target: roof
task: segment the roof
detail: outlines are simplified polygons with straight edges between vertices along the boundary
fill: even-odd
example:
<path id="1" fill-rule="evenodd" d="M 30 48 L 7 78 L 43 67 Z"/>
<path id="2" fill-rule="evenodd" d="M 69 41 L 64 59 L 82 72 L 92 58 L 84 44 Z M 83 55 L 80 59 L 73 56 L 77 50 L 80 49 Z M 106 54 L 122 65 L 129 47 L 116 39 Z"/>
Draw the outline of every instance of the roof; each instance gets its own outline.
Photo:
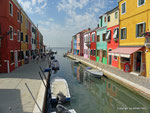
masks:
<path id="1" fill-rule="evenodd" d="M 111 10 L 105 13 L 108 14 L 109 14 L 117 10 L 119 10 L 119 7 L 118 6 L 116 7 Z"/>

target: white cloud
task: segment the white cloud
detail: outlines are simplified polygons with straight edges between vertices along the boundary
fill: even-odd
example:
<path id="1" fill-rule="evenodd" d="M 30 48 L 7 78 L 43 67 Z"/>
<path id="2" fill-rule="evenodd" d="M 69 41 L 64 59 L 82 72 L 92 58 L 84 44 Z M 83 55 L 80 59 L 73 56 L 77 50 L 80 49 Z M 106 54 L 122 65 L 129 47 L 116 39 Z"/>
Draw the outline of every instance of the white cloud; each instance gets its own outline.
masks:
<path id="1" fill-rule="evenodd" d="M 45 12 L 42 10 L 46 10 L 44 9 L 47 5 L 48 0 L 18 0 L 18 1 L 26 12 L 30 14 L 35 13 L 43 14 Z"/>

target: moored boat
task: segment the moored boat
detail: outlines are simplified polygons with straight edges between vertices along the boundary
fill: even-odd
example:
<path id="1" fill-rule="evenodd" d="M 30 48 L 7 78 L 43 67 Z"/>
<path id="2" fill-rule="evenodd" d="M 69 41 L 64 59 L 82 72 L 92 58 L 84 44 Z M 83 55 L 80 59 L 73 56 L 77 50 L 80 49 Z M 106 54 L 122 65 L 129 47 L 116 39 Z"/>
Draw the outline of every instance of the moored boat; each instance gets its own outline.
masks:
<path id="1" fill-rule="evenodd" d="M 59 70 L 59 64 L 58 60 L 52 60 L 51 65 L 52 70 Z"/>
<path id="2" fill-rule="evenodd" d="M 100 71 L 96 69 L 92 69 L 91 67 L 87 67 L 86 70 L 89 74 L 90 72 L 90 75 L 94 77 L 99 78 L 103 76 L 103 72 Z"/>
<path id="3" fill-rule="evenodd" d="M 54 78 L 51 82 L 51 86 L 50 84 L 51 90 L 51 102 L 59 102 L 57 101 L 64 102 L 69 102 L 71 97 L 70 94 L 68 84 L 66 80 L 62 78 Z"/>

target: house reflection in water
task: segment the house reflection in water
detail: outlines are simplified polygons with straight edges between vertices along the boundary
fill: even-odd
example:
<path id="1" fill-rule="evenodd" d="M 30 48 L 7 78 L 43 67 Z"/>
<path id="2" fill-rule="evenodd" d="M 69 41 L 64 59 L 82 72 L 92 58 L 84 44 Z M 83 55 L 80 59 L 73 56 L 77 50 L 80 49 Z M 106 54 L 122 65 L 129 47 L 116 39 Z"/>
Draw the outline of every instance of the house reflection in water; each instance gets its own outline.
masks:
<path id="1" fill-rule="evenodd" d="M 76 74 L 77 79 L 79 82 L 80 83 L 84 85 L 85 87 L 92 95 L 93 101 L 94 99 L 97 106 L 98 104 L 98 111 L 101 113 L 150 113 L 150 107 L 149 109 L 150 102 L 149 102 L 143 98 L 141 96 L 137 95 L 124 87 L 109 79 L 103 77 L 100 79 L 95 78 L 90 76 L 90 74 L 85 71 L 85 67 L 83 65 L 79 65 L 77 66 L 73 66 L 74 74 Z M 75 71 L 76 69 L 76 73 Z"/>

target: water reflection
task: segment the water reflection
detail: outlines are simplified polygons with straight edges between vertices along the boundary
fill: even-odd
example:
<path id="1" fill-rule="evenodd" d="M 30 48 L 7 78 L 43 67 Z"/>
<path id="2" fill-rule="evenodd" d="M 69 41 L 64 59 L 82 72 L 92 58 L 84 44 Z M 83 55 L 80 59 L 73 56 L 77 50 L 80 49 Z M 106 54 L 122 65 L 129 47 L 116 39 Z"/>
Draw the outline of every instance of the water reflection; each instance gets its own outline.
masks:
<path id="1" fill-rule="evenodd" d="M 86 66 L 82 65 L 83 64 L 78 65 L 74 65 L 74 64 L 72 61 L 71 63 L 73 75 L 77 80 L 79 83 L 84 85 L 84 86 L 92 95 L 93 100 L 95 100 L 95 107 L 97 104 L 99 113 L 150 113 L 150 102 L 146 100 L 140 96 L 130 91 L 124 87 L 123 87 L 111 80 L 104 77 L 103 77 L 100 79 L 94 78 L 90 76 L 90 74 L 85 71 Z M 95 113 L 94 111 L 93 113 Z"/>

